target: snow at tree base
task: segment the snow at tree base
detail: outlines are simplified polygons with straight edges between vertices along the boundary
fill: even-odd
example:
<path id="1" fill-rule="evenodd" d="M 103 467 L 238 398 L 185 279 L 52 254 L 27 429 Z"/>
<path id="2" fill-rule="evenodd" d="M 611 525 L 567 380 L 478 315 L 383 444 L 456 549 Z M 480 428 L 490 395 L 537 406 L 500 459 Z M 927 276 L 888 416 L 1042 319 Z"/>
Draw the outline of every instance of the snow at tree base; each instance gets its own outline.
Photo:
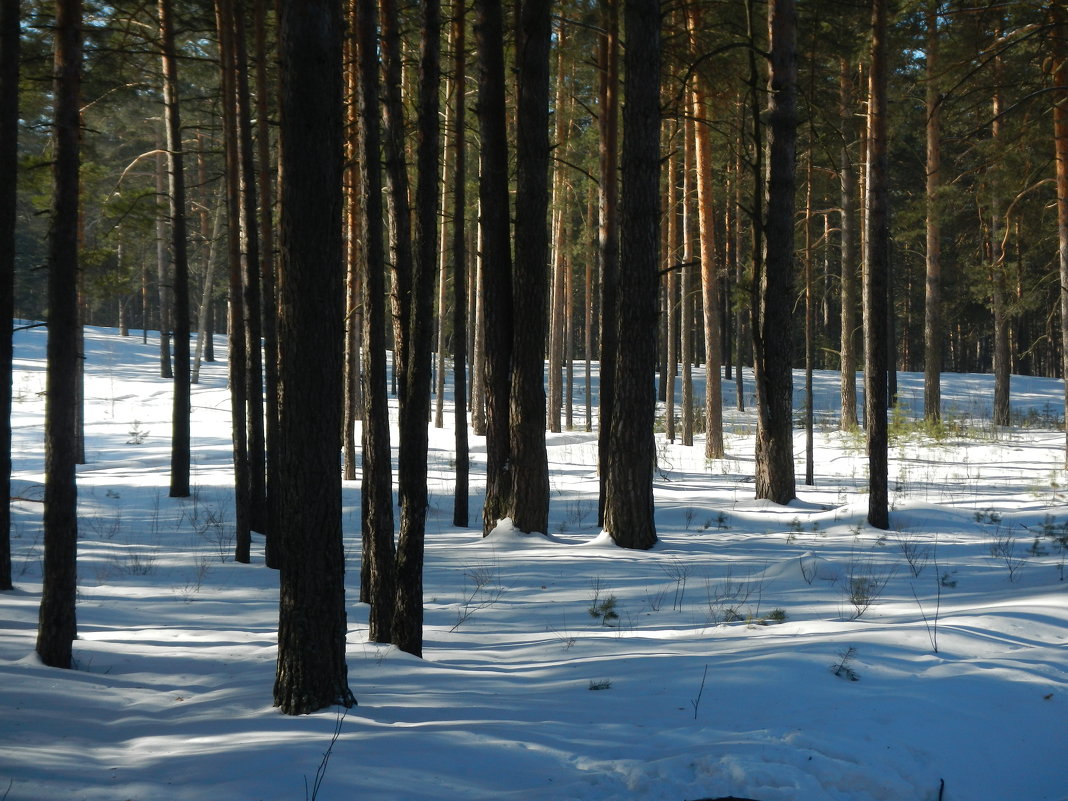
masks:
<path id="1" fill-rule="evenodd" d="M 193 496 L 167 497 L 171 386 L 157 376 L 158 342 L 87 329 L 86 400 L 87 464 L 79 468 L 79 579 L 76 671 L 44 668 L 33 652 L 40 592 L 45 331 L 37 328 L 16 334 L 13 555 L 16 590 L 0 596 L 0 796 L 8 801 L 278 799 L 447 801 L 451 799 L 630 799 L 669 801 L 735 796 L 771 801 L 1064 801 L 1068 796 L 1064 759 L 1068 740 L 1068 494 L 1059 380 L 1013 377 L 1014 426 L 995 432 L 989 422 L 992 380 L 987 375 L 944 375 L 945 426 L 936 440 L 897 414 L 891 424 L 891 530 L 868 528 L 863 437 L 836 431 L 837 373 L 817 373 L 816 483 L 788 507 L 753 501 L 753 414 L 726 414 L 726 459 L 705 463 L 701 438 L 689 449 L 657 438 L 657 546 L 646 552 L 617 549 L 596 525 L 596 433 L 550 434 L 551 526 L 547 536 L 516 534 L 505 520 L 489 537 L 451 525 L 451 430 L 431 430 L 431 501 L 426 552 L 424 660 L 366 641 L 366 608 L 357 603 L 360 555 L 358 482 L 344 485 L 349 682 L 360 703 L 339 719 L 335 709 L 291 719 L 272 707 L 279 577 L 263 566 L 262 537 L 255 540 L 252 566 L 233 563 L 232 475 L 225 361 L 205 365 L 193 393 Z M 904 412 L 922 401 L 922 375 L 900 374 Z M 483 441 L 475 437 L 472 509 L 480 508 Z"/>

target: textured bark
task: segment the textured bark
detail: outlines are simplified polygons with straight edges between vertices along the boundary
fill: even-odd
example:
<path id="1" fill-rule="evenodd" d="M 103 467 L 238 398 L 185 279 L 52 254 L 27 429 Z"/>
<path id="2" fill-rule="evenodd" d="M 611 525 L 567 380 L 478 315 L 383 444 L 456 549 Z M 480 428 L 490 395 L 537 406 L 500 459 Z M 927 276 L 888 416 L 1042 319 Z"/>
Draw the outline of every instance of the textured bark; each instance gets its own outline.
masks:
<path id="1" fill-rule="evenodd" d="M 990 228 L 991 299 L 994 327 L 994 356 L 993 360 L 994 382 L 993 420 L 994 426 L 1008 426 L 1010 422 L 1010 396 L 1011 370 L 1009 318 L 1007 298 L 1008 294 L 1004 246 L 1008 233 L 1006 221 L 1002 219 L 1002 206 L 997 172 L 999 168 L 994 166 Z M 999 53 L 994 60 L 994 95 L 992 105 L 992 122 L 991 133 L 995 152 L 1001 152 L 1003 100 L 1001 87 L 1004 79 L 1003 59 Z M 999 21 L 994 34 L 996 40 L 1001 37 L 1002 25 Z"/>
<path id="2" fill-rule="evenodd" d="M 15 233 L 18 153 L 17 146 L 18 122 L 20 33 L 19 0 L 0 0 L 0 173 L 9 177 L 0 187 L 0 590 L 12 590 L 11 552 L 10 547 L 11 448 L 12 434 L 11 422 L 12 393 L 13 343 L 12 337 L 15 257 Z"/>
<path id="3" fill-rule="evenodd" d="M 1068 11 L 1060 0 L 1051 0 L 1050 12 L 1053 25 L 1052 48 L 1053 52 L 1052 73 L 1055 92 L 1053 99 L 1053 115 L 1058 233 L 1058 255 L 1060 286 L 1060 334 L 1062 357 L 1061 376 L 1068 379 Z M 1068 380 L 1065 381 L 1064 400 L 1066 441 L 1065 462 L 1068 466 Z"/>
<path id="4" fill-rule="evenodd" d="M 362 509 L 363 551 L 367 577 L 365 599 L 370 605 L 368 638 L 374 642 L 391 642 L 396 588 L 392 475 L 386 357 L 385 233 L 383 229 L 382 174 L 380 158 L 381 140 L 379 118 L 379 61 L 377 55 L 377 14 L 373 3 L 363 4 L 356 2 L 357 56 L 360 70 L 359 113 L 360 156 L 359 165 L 364 192 L 363 215 L 364 244 L 363 305 L 363 338 L 366 345 L 363 377 L 362 476 L 361 495 Z"/>
<path id="5" fill-rule="evenodd" d="M 616 357 L 617 371 L 610 432 L 605 498 L 605 529 L 620 547 L 648 549 L 656 543 L 653 496 L 655 387 L 659 222 L 660 134 L 660 8 L 657 0 L 629 0 L 624 9 L 626 38 L 623 131 L 620 254 L 619 301 L 616 310 L 618 346 Z"/>
<path id="6" fill-rule="evenodd" d="M 340 3 L 328 0 L 280 3 L 280 135 L 282 166 L 281 268 L 279 333 L 281 350 L 280 372 L 279 513 L 276 530 L 282 552 L 277 669 L 273 700 L 284 714 L 305 714 L 336 703 L 349 708 L 356 703 L 347 683 L 344 557 L 342 546 L 340 452 L 343 321 L 342 249 L 342 104 Z"/>
<path id="7" fill-rule="evenodd" d="M 765 258 L 759 300 L 760 308 L 756 373 L 758 416 L 756 444 L 756 496 L 785 505 L 796 496 L 793 450 L 791 335 L 793 328 L 794 241 L 796 116 L 796 11 L 793 0 L 774 0 L 769 6 L 769 27 L 771 62 L 770 93 L 768 107 L 768 165 L 767 210 L 764 225 Z"/>
<path id="8" fill-rule="evenodd" d="M 76 614 L 77 489 L 76 480 L 76 384 L 79 367 L 75 334 L 78 327 L 77 289 L 79 228 L 80 90 L 82 71 L 82 6 L 80 0 L 58 0 L 56 7 L 54 73 L 55 154 L 53 164 L 54 181 L 49 251 L 48 295 L 49 299 L 45 426 L 44 565 L 36 651 L 45 665 L 61 668 L 72 668 L 72 645 L 77 633 Z"/>
<path id="9" fill-rule="evenodd" d="M 692 109 L 694 120 L 696 181 L 698 200 L 699 246 L 704 339 L 705 343 L 705 373 L 706 393 L 704 414 L 706 435 L 705 459 L 719 459 L 725 455 L 722 425 L 722 396 L 721 365 L 724 350 L 720 333 L 722 325 L 720 290 L 716 254 L 716 236 L 713 205 L 711 111 L 705 79 L 701 74 L 695 78 L 691 96 Z M 692 45 L 696 48 L 696 36 L 701 27 L 699 12 L 695 5 L 688 14 Z"/>
<path id="10" fill-rule="evenodd" d="M 468 440 L 467 397 L 467 316 L 468 312 L 467 291 L 468 286 L 465 218 L 466 208 L 466 155 L 465 136 L 466 90 L 457 90 L 455 102 L 453 142 L 455 179 L 453 183 L 453 235 L 451 249 L 454 280 L 453 333 L 454 381 L 455 479 L 453 522 L 455 526 L 467 527 L 469 520 L 469 472 L 470 460 Z M 454 79 L 458 87 L 466 87 L 465 18 L 465 0 L 454 0 L 453 19 Z"/>
<path id="11" fill-rule="evenodd" d="M 242 321 L 245 317 L 240 235 L 241 225 L 240 165 L 237 140 L 236 67 L 230 0 L 215 0 L 217 30 L 219 34 L 220 77 L 222 104 L 227 221 L 227 256 L 229 280 L 229 313 L 228 340 L 233 452 L 235 480 L 235 561 L 247 563 L 251 560 L 251 501 L 247 422 L 246 340 Z"/>
<path id="12" fill-rule="evenodd" d="M 888 493 L 887 415 L 888 387 L 887 297 L 888 289 L 889 247 L 887 161 L 887 15 L 886 0 L 872 0 L 871 55 L 869 82 L 867 209 L 866 263 L 863 285 L 865 353 L 865 412 L 869 469 L 869 498 L 868 521 L 873 527 L 885 529 L 889 527 Z"/>
<path id="13" fill-rule="evenodd" d="M 397 551 L 397 597 L 393 621 L 392 642 L 401 650 L 417 656 L 422 655 L 424 541 L 428 494 L 427 478 L 428 428 L 432 374 L 432 353 L 434 282 L 437 267 L 438 203 L 440 187 L 440 123 L 439 119 L 440 45 L 440 0 L 422 0 L 417 121 L 417 177 L 413 233 L 414 255 L 407 315 L 402 321 L 408 341 L 400 398 L 398 493 L 401 511 Z"/>
<path id="14" fill-rule="evenodd" d="M 693 374 L 694 350 L 694 280 L 693 247 L 695 230 L 693 209 L 694 201 L 694 161 L 693 120 L 688 118 L 683 125 L 683 170 L 681 216 L 682 262 L 680 273 L 681 298 L 680 303 L 681 423 L 681 444 L 689 447 L 693 445 Z"/>
<path id="15" fill-rule="evenodd" d="M 678 202 L 678 166 L 677 159 L 673 148 L 666 160 L 668 178 L 665 183 L 666 228 L 665 241 L 665 274 L 663 282 L 664 356 L 661 372 L 661 385 L 660 398 L 664 404 L 665 436 L 669 442 L 674 443 L 676 436 L 676 382 L 678 366 L 678 333 L 680 320 L 679 285 L 679 271 L 676 264 L 680 244 Z"/>
<path id="16" fill-rule="evenodd" d="M 164 114 L 167 157 L 168 193 L 170 220 L 170 243 L 173 266 L 173 311 L 174 335 L 172 433 L 170 488 L 169 497 L 186 497 L 190 495 L 190 361 L 189 338 L 190 332 L 187 224 L 185 197 L 184 162 L 181 137 L 181 126 L 174 16 L 170 0 L 160 0 L 158 4 L 162 50 Z"/>
<path id="17" fill-rule="evenodd" d="M 547 328 L 547 266 L 549 254 L 547 219 L 549 200 L 549 59 L 551 24 L 549 0 L 523 0 L 517 31 L 517 83 L 515 251 L 512 304 L 513 330 L 510 411 L 511 492 L 509 514 L 518 531 L 548 532 L 549 482 L 545 437 L 546 403 L 544 384 L 544 346 Z M 559 391 L 559 361 L 549 363 Z M 559 406 L 554 417 L 559 430 Z M 550 356 L 559 360 L 559 352 Z M 559 105 L 556 114 L 563 115 Z"/>
<path id="18" fill-rule="evenodd" d="M 617 333 L 617 321 L 614 317 L 619 289 L 618 175 L 619 39 L 618 0 L 604 0 L 603 7 L 605 32 L 601 40 L 599 80 L 599 98 L 602 111 L 599 117 L 599 161 L 600 309 L 599 322 L 600 358 L 598 456 L 599 480 L 598 523 L 603 524 L 605 519 L 609 448 L 615 389 Z"/>
<path id="19" fill-rule="evenodd" d="M 548 370 L 547 382 L 548 393 L 546 426 L 550 432 L 559 433 L 561 429 L 560 421 L 563 398 L 560 367 L 563 359 L 564 297 L 564 287 L 563 276 L 566 245 L 567 193 L 562 162 L 558 159 L 554 163 L 552 174 L 552 269 L 549 278 L 551 285 L 551 309 L 549 327 Z M 565 88 L 566 63 L 564 58 L 565 48 L 566 25 L 560 24 L 557 35 L 557 71 L 554 104 L 554 145 L 566 159 L 567 133 L 565 106 L 567 99 Z M 521 201 L 517 208 L 517 218 L 522 205 Z M 517 262 L 521 251 L 517 249 Z M 517 127 L 522 130 L 522 123 Z"/>
<path id="20" fill-rule="evenodd" d="M 509 430 L 509 391 L 512 338 L 512 292 L 506 116 L 504 85 L 503 24 L 500 0 L 477 0 L 475 27 L 476 49 L 479 55 L 478 112 L 481 141 L 481 158 L 479 183 L 482 247 L 482 299 L 484 320 L 484 378 L 486 398 L 486 440 L 487 462 L 486 494 L 483 512 L 483 532 L 487 535 L 500 519 L 508 514 L 512 489 Z"/>
<path id="21" fill-rule="evenodd" d="M 858 358 L 857 350 L 858 262 L 857 197 L 858 193 L 856 168 L 851 150 L 855 143 L 855 127 L 853 121 L 856 112 L 852 76 L 849 61 L 841 58 L 839 79 L 840 95 L 840 112 L 844 137 L 840 155 L 839 169 L 841 193 L 841 216 L 840 229 L 841 263 L 840 365 L 841 379 L 841 408 L 840 427 L 845 431 L 858 427 L 856 381 Z"/>
<path id="22" fill-rule="evenodd" d="M 171 356 L 171 315 L 172 303 L 170 294 L 171 280 L 169 259 L 166 212 L 167 182 L 167 159 L 165 149 L 165 141 L 160 136 L 156 164 L 156 192 L 157 202 L 156 233 L 157 277 L 159 316 L 160 378 L 173 379 Z"/>
<path id="23" fill-rule="evenodd" d="M 941 205 L 938 195 L 941 183 L 941 96 L 938 83 L 939 61 L 938 0 L 928 0 L 925 11 L 926 31 L 926 76 L 927 84 L 925 104 L 926 118 L 926 255 L 924 318 L 924 414 L 927 421 L 938 421 L 941 417 L 940 377 L 942 369 L 942 353 L 943 343 L 941 297 Z"/>

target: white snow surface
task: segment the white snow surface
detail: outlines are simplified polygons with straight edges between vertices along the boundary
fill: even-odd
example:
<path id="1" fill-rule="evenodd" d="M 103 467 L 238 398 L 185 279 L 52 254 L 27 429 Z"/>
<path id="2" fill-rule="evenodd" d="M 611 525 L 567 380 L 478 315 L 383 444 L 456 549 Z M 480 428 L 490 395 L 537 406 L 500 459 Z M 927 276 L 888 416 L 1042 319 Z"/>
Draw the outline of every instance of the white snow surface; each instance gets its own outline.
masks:
<path id="1" fill-rule="evenodd" d="M 866 460 L 862 438 L 835 430 L 837 373 L 816 374 L 815 484 L 804 486 L 804 435 L 796 431 L 798 500 L 786 507 L 752 499 L 754 411 L 733 411 L 734 383 L 724 382 L 727 458 L 706 463 L 703 435 L 687 448 L 658 436 L 657 546 L 646 553 L 619 549 L 597 526 L 596 433 L 547 434 L 552 492 L 549 533 L 524 535 L 503 520 L 486 539 L 480 533 L 484 440 L 473 436 L 471 528 L 452 526 L 452 429 L 431 429 L 423 660 L 367 641 L 367 608 L 357 603 L 360 559 L 359 482 L 344 484 L 349 680 L 359 706 L 288 718 L 272 707 L 279 579 L 264 564 L 258 535 L 251 566 L 233 563 L 232 466 L 225 361 L 206 364 L 193 391 L 194 497 L 168 498 L 170 383 L 158 377 L 158 338 L 86 329 L 86 464 L 79 469 L 79 582 L 74 671 L 42 667 L 34 651 L 41 586 L 45 330 L 39 327 L 16 333 L 12 550 L 16 590 L 0 594 L 0 795 L 7 801 L 359 800 L 590 799 L 677 801 L 733 796 L 770 801 L 1066 801 L 1068 791 L 1068 583 L 1062 580 L 1063 551 L 1052 536 L 1068 524 L 1061 381 L 1013 376 L 1012 393 L 1020 424 L 995 433 L 989 422 L 990 376 L 946 374 L 942 384 L 951 434 L 939 441 L 913 433 L 891 445 L 891 531 L 867 527 Z M 904 405 L 922 400 L 922 375 L 900 374 Z M 576 395 L 576 424 L 585 426 L 585 398 Z"/>

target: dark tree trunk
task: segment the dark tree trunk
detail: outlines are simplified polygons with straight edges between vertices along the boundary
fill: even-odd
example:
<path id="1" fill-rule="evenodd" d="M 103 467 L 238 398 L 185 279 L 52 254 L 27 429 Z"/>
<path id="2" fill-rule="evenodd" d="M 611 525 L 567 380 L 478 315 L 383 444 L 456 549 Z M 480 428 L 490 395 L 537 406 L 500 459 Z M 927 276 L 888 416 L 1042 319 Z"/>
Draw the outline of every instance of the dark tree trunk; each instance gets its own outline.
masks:
<path id="1" fill-rule="evenodd" d="M 605 528 L 620 547 L 647 549 L 657 543 L 653 499 L 655 388 L 659 224 L 660 132 L 660 9 L 658 0 L 629 0 L 624 11 L 626 41 L 624 90 L 627 98 L 623 111 L 622 191 L 620 229 L 620 263 L 626 267 L 620 273 L 617 324 L 616 384 L 610 431 L 605 506 Z"/>
<path id="2" fill-rule="evenodd" d="M 242 322 L 245 316 L 240 244 L 241 212 L 239 158 L 236 131 L 236 72 L 235 51 L 232 34 L 230 0 L 215 0 L 217 28 L 219 35 L 220 76 L 222 103 L 227 222 L 227 257 L 229 272 L 229 315 L 228 340 L 234 474 L 235 516 L 235 561 L 247 563 L 251 560 L 250 477 L 247 426 L 246 340 Z"/>
<path id="3" fill-rule="evenodd" d="M 769 26 L 771 62 L 770 92 L 768 108 L 768 160 L 767 212 L 764 225 L 765 247 L 764 268 L 759 300 L 761 308 L 757 341 L 757 378 L 758 424 L 756 444 L 756 497 L 784 504 L 796 497 L 793 448 L 791 334 L 793 330 L 794 243 L 796 116 L 796 11 L 793 0 L 774 0 L 769 5 Z"/>
<path id="4" fill-rule="evenodd" d="M 186 497 L 190 495 L 190 361 L 189 338 L 190 332 L 187 227 L 185 205 L 184 161 L 182 147 L 177 62 L 175 47 L 175 25 L 171 0 L 160 0 L 158 6 L 162 49 L 163 87 L 170 217 L 171 253 L 173 264 L 173 316 L 174 330 L 172 441 L 171 458 L 170 497 Z"/>
<path id="5" fill-rule="evenodd" d="M 844 430 L 852 430 L 858 426 L 857 410 L 856 375 L 858 361 L 856 323 L 858 285 L 857 199 L 857 175 L 851 148 L 855 145 L 854 102 L 853 81 L 848 60 L 841 59 L 839 79 L 843 144 L 840 152 L 841 220 L 840 228 L 841 266 L 840 270 L 841 294 L 840 370 L 841 374 L 841 408 L 840 427 Z"/>
<path id="6" fill-rule="evenodd" d="M 887 161 L 887 42 L 887 15 L 886 0 L 872 0 L 871 45 L 871 66 L 869 80 L 869 146 L 867 192 L 867 267 L 864 277 L 865 393 L 865 413 L 869 467 L 869 525 L 886 530 L 889 525 L 888 495 L 887 412 L 888 399 L 887 280 L 889 272 L 889 247 Z"/>
<path id="7" fill-rule="evenodd" d="M 453 521 L 454 526 L 467 527 L 469 522 L 469 478 L 470 460 L 468 440 L 467 397 L 467 264 L 465 215 L 466 195 L 465 101 L 466 97 L 465 0 L 455 0 L 453 13 L 454 79 L 456 84 L 455 129 L 453 142 L 455 178 L 454 182 L 452 255 L 454 282 L 453 329 L 454 366 L 455 487 Z"/>
<path id="8" fill-rule="evenodd" d="M 277 518 L 271 496 L 272 488 L 277 486 L 278 398 L 278 376 L 277 303 L 274 227 L 272 204 L 274 197 L 272 174 L 275 167 L 271 154 L 268 96 L 270 91 L 267 76 L 267 63 L 269 56 L 266 39 L 267 13 L 267 0 L 254 0 L 256 68 L 256 125 L 260 207 L 259 214 L 263 352 L 264 356 L 265 411 L 264 446 L 266 465 L 265 489 L 268 519 L 262 522 L 266 537 L 265 560 L 268 567 L 277 568 L 269 522 Z"/>
<path id="9" fill-rule="evenodd" d="M 367 349 L 364 361 L 362 448 L 362 508 L 364 559 L 367 564 L 366 601 L 370 604 L 369 639 L 374 642 L 391 642 L 396 589 L 392 473 L 387 385 L 386 349 L 385 239 L 383 227 L 382 182 L 380 154 L 381 142 L 379 122 L 379 60 L 377 54 L 377 15 L 374 3 L 356 3 L 357 54 L 360 72 L 359 115 L 361 181 L 364 189 L 363 216 L 364 244 L 363 307 L 363 337 Z"/>
<path id="10" fill-rule="evenodd" d="M 172 306 L 170 294 L 171 278 L 169 263 L 165 213 L 165 199 L 167 195 L 167 158 L 165 150 L 165 143 L 161 137 L 156 160 L 156 179 L 157 213 L 156 221 L 157 281 L 159 309 L 160 376 L 166 379 L 173 379 L 170 344 L 171 321 L 170 317 Z"/>
<path id="11" fill-rule="evenodd" d="M 72 667 L 72 644 L 76 636 L 76 561 L 77 537 L 76 430 L 76 383 L 79 370 L 76 331 L 79 325 L 77 299 L 79 220 L 80 96 L 82 49 L 82 5 L 80 0 L 58 0 L 56 7 L 54 78 L 55 100 L 55 140 L 53 208 L 49 241 L 47 379 L 45 438 L 44 560 L 42 592 L 36 650 L 45 665 L 62 668 Z"/>
<path id="12" fill-rule="evenodd" d="M 438 201 L 440 190 L 440 123 L 439 119 L 440 45 L 440 0 L 421 0 L 422 30 L 420 48 L 418 112 L 417 181 L 415 198 L 413 271 L 409 283 L 411 294 L 406 317 L 401 320 L 408 338 L 407 357 L 401 386 L 398 494 L 401 507 L 401 516 L 397 550 L 397 598 L 393 621 L 393 643 L 401 650 L 417 656 L 422 654 L 424 541 L 428 493 L 427 479 L 428 427 L 432 373 L 433 302 L 438 251 Z"/>
<path id="13" fill-rule="evenodd" d="M 12 590 L 10 538 L 11 454 L 12 429 L 11 425 L 13 350 L 12 331 L 14 307 L 15 232 L 18 152 L 17 145 L 18 123 L 20 33 L 19 0 L 0 0 L 0 173 L 9 177 L 0 188 L 0 590 Z"/>
<path id="14" fill-rule="evenodd" d="M 487 477 L 482 531 L 487 535 L 501 518 L 509 514 L 512 485 L 510 462 L 509 416 L 510 372 L 512 341 L 512 282 L 504 64 L 502 7 L 500 0 L 476 0 L 475 40 L 479 55 L 478 112 L 481 141 L 481 159 L 479 184 L 482 233 L 482 287 L 484 324 L 484 358 L 485 364 Z"/>
<path id="15" fill-rule="evenodd" d="M 344 557 L 342 542 L 340 452 L 343 321 L 342 252 L 342 20 L 339 3 L 326 0 L 280 3 L 280 129 L 282 161 L 281 267 L 279 334 L 280 341 L 279 518 L 275 529 L 282 552 L 277 670 L 273 701 L 287 715 L 305 714 L 335 703 L 349 708 L 356 703 L 347 683 Z"/>
<path id="16" fill-rule="evenodd" d="M 615 391 L 617 324 L 614 314 L 618 300 L 619 282 L 618 181 L 618 101 L 619 78 L 618 0 L 604 0 L 603 7 L 605 32 L 601 40 L 599 80 L 599 94 L 601 113 L 599 117 L 599 221 L 600 305 L 599 326 L 600 360 L 598 444 L 599 492 L 598 509 L 598 523 L 603 524 L 605 520 L 610 431 Z"/>
<path id="17" fill-rule="evenodd" d="M 266 465 L 263 390 L 262 327 L 260 281 L 261 275 L 255 155 L 253 141 L 245 23 L 245 5 L 243 0 L 232 0 L 231 34 L 234 50 L 236 101 L 236 132 L 241 192 L 241 240 L 243 244 L 243 257 L 241 262 L 244 317 L 242 321 L 245 340 L 249 478 L 249 527 L 264 534 L 266 529 Z"/>
<path id="18" fill-rule="evenodd" d="M 549 0 L 523 0 L 517 31 L 518 81 L 516 139 L 517 180 L 515 222 L 515 256 L 512 311 L 514 323 L 510 411 L 512 486 L 510 515 L 518 531 L 546 533 L 548 529 L 549 483 L 545 438 L 546 398 L 544 386 L 544 347 L 547 325 L 547 296 L 549 247 L 547 226 L 549 150 L 549 59 L 551 24 Z M 549 365 L 558 386 L 560 366 L 554 361 Z M 555 418 L 559 429 L 558 408 Z"/>

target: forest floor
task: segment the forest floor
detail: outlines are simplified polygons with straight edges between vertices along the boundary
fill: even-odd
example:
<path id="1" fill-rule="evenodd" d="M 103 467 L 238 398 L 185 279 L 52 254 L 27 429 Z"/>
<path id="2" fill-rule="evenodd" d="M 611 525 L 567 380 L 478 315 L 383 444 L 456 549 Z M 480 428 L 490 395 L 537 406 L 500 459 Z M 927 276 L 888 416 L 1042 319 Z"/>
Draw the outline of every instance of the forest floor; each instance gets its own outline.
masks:
<path id="1" fill-rule="evenodd" d="M 1014 426 L 997 431 L 990 425 L 991 377 L 947 374 L 943 378 L 946 425 L 934 432 L 910 422 L 908 411 L 922 396 L 922 375 L 900 374 L 902 407 L 892 423 L 890 532 L 867 527 L 863 438 L 836 431 L 838 374 L 816 375 L 815 484 L 804 487 L 804 433 L 796 433 L 799 500 L 785 507 L 753 500 L 753 412 L 726 412 L 727 459 L 705 463 L 702 435 L 688 448 L 658 436 L 657 547 L 645 553 L 616 549 L 596 526 L 596 434 L 574 431 L 548 437 L 552 490 L 550 532 L 523 536 L 503 524 L 490 536 L 452 525 L 452 430 L 432 430 L 423 660 L 366 641 L 367 609 L 359 604 L 359 482 L 344 487 L 350 683 L 360 705 L 291 719 L 273 709 L 278 580 L 262 563 L 262 538 L 255 538 L 253 565 L 233 563 L 230 420 L 224 361 L 206 365 L 193 392 L 194 494 L 189 500 L 168 498 L 170 385 L 158 377 L 158 340 L 88 328 L 86 372 L 87 464 L 79 469 L 79 575 L 76 671 L 44 668 L 34 653 L 42 567 L 44 328 L 16 334 L 13 561 L 16 591 L 0 594 L 0 794 L 7 801 L 254 801 L 442 801 L 482 799 L 629 799 L 677 801 L 730 795 L 768 801 L 1066 801 L 1068 735 L 1068 495 L 1060 381 L 1013 376 Z M 485 441 L 472 437 L 472 523 L 479 521 Z M 725 407 L 733 407 L 734 384 L 724 383 Z M 577 398 L 576 421 L 584 425 L 584 398 Z"/>

